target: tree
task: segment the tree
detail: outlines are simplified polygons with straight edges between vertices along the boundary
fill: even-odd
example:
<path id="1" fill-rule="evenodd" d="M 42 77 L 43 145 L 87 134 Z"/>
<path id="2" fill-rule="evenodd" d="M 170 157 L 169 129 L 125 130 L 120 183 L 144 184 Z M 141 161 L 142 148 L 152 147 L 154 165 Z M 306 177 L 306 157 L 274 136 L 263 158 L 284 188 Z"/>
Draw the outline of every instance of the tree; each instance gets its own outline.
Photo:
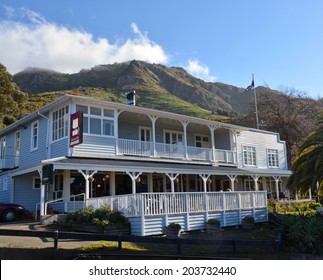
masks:
<path id="1" fill-rule="evenodd" d="M 309 135 L 301 146 L 298 152 L 297 157 L 291 168 L 293 173 L 289 178 L 288 182 L 287 187 L 295 192 L 300 192 L 305 195 L 310 189 L 316 190 L 317 183 L 319 185 L 318 194 L 323 197 L 323 111 L 321 114 L 317 122 L 317 126 L 316 130 Z"/>
<path id="2" fill-rule="evenodd" d="M 282 88 L 281 91 L 274 91 L 267 87 L 257 87 L 257 100 L 260 129 L 271 131 L 279 133 L 282 140 L 286 142 L 288 163 L 291 164 L 295 158 L 298 149 L 306 137 L 315 127 L 315 122 L 320 113 L 323 108 L 322 104 L 318 101 L 307 97 L 305 92 L 299 91 L 292 88 Z M 255 128 L 255 106 L 253 98 L 251 98 L 249 114 L 245 117 L 237 123 Z"/>
<path id="3" fill-rule="evenodd" d="M 3 120 L 5 116 L 17 117 L 20 115 L 20 111 L 24 103 L 27 99 L 27 94 L 21 92 L 17 85 L 12 82 L 12 77 L 10 73 L 8 73 L 6 67 L 0 64 L 0 129 L 4 127 Z"/>

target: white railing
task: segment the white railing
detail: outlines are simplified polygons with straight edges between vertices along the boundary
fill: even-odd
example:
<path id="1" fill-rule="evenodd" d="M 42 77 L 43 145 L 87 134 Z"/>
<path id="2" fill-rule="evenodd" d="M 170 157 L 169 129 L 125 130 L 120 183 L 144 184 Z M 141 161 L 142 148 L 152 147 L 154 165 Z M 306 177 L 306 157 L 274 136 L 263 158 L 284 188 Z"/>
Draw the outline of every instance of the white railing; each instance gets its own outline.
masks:
<path id="1" fill-rule="evenodd" d="M 204 193 L 200 192 L 180 193 L 147 193 L 123 195 L 88 199 L 85 205 L 97 208 L 104 205 L 110 206 L 112 210 L 120 210 L 126 217 L 143 216 L 162 215 L 186 213 L 195 213 L 213 211 L 245 210 L 259 208 L 267 207 L 267 192 L 263 191 L 257 192 L 210 192 Z"/>
<path id="2" fill-rule="evenodd" d="M 189 159 L 196 160 L 212 161 L 213 159 L 212 149 L 208 148 L 204 148 L 188 146 L 187 149 L 187 154 Z"/>
<path id="3" fill-rule="evenodd" d="M 47 209 L 49 204 L 55 204 L 55 206 L 60 208 L 62 208 L 58 206 L 62 206 L 63 207 L 62 212 L 68 212 L 78 210 L 79 206 L 78 206 L 81 201 L 83 207 L 85 203 L 85 193 L 80 193 L 82 194 L 73 195 L 66 197 L 64 197 L 57 199 L 45 202 L 44 211 L 44 215 L 47 215 Z"/>
<path id="4" fill-rule="evenodd" d="M 119 139 L 118 146 L 118 154 L 128 155 L 137 156 L 143 156 L 148 157 L 153 155 L 153 151 L 154 147 L 152 142 L 141 141 L 124 139 Z"/>
<path id="5" fill-rule="evenodd" d="M 220 163 L 224 163 L 237 164 L 237 153 L 234 151 L 229 150 L 225 150 L 215 149 L 215 157 L 216 161 Z"/>
<path id="6" fill-rule="evenodd" d="M 44 215 L 47 215 L 47 212 L 48 204 L 58 204 L 55 206 L 63 205 L 63 212 L 67 212 L 74 211 L 78 210 L 78 208 L 82 208 L 85 204 L 85 193 L 80 193 L 82 194 L 72 195 L 68 197 L 61 198 L 45 202 L 44 207 Z M 35 215 L 35 221 L 39 220 L 38 219 L 38 212 L 40 209 L 41 204 L 40 202 L 36 204 Z M 81 204 L 81 205 L 78 204 L 82 203 Z M 78 199 L 81 198 L 80 200 Z"/>
<path id="7" fill-rule="evenodd" d="M 182 144 L 173 144 L 157 143 L 149 142 L 133 140 L 125 139 L 118 139 L 118 155 L 125 155 L 145 157 L 150 157 L 154 156 L 159 158 L 176 159 L 185 159 L 202 161 L 206 161 L 210 162 L 213 161 L 213 153 L 211 148 L 206 148 L 187 146 L 185 151 L 185 146 Z M 237 155 L 236 151 L 215 149 L 215 159 L 217 163 L 237 164 Z"/>
<path id="8" fill-rule="evenodd" d="M 159 143 L 155 143 L 156 155 L 156 156 L 161 158 L 178 159 L 184 159 L 185 157 L 185 149 L 184 145 L 180 144 L 169 144 Z"/>

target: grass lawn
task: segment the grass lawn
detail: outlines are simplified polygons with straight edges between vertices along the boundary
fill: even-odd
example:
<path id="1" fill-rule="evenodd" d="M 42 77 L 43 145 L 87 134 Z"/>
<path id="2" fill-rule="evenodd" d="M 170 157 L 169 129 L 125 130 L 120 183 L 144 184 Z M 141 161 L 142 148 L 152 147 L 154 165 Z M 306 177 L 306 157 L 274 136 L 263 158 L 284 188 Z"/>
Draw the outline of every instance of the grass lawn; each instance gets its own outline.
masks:
<path id="1" fill-rule="evenodd" d="M 266 223 L 256 224 L 256 227 L 250 231 L 246 231 L 239 227 L 231 227 L 223 228 L 222 231 L 215 235 L 211 235 L 203 231 L 197 231 L 186 233 L 182 233 L 181 239 L 190 239 L 201 240 L 201 242 L 197 244 L 182 244 L 182 254 L 188 256 L 209 256 L 209 257 L 221 255 L 232 255 L 233 249 L 232 245 L 223 245 L 223 240 L 276 240 L 278 235 L 277 232 Z M 122 242 L 122 252 L 128 253 L 141 254 L 171 255 L 177 253 L 177 244 L 155 243 L 144 243 Z M 257 246 L 246 245 L 236 248 L 236 253 L 241 254 L 270 254 L 274 252 L 275 248 L 271 246 Z M 118 243 L 111 241 L 101 241 L 89 246 L 80 248 L 85 251 L 114 251 L 118 250 Z M 155 238 L 167 238 L 164 236 L 159 236 Z"/>

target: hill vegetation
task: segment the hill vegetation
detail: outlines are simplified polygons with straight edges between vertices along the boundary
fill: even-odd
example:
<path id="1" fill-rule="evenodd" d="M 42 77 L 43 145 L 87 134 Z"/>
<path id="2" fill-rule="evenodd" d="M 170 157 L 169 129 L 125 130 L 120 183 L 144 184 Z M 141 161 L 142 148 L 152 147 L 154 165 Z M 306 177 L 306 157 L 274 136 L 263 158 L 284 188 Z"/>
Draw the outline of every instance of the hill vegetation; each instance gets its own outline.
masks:
<path id="1" fill-rule="evenodd" d="M 122 101 L 123 95 L 127 90 L 136 90 L 137 94 L 137 105 L 141 106 L 172 111 L 200 117 L 208 117 L 212 118 L 212 115 L 219 115 L 229 117 L 247 113 L 250 94 L 244 94 L 244 89 L 220 83 L 209 83 L 194 77 L 187 73 L 183 68 L 175 67 L 168 67 L 157 64 L 151 64 L 135 60 L 130 62 L 96 66 L 88 70 L 82 70 L 78 73 L 72 74 L 64 74 L 49 70 L 34 68 L 29 68 L 13 76 L 13 81 L 19 86 L 21 90 L 32 95 L 46 92 L 55 94 L 62 92 L 72 91 L 76 94 L 80 94 L 97 95 L 109 100 Z"/>

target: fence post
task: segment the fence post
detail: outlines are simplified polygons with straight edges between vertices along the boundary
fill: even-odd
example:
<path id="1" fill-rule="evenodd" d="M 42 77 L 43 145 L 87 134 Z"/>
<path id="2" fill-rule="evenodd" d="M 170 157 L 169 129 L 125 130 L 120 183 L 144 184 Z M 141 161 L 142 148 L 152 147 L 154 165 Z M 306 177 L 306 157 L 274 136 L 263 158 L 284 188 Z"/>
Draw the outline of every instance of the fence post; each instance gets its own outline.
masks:
<path id="1" fill-rule="evenodd" d="M 138 195 L 137 193 L 136 197 L 136 201 L 139 197 L 140 199 L 140 209 L 141 225 L 141 235 L 144 236 L 145 236 L 145 204 L 146 204 L 145 202 L 146 198 L 145 194 L 142 194 Z"/>
<path id="2" fill-rule="evenodd" d="M 182 252 L 182 247 L 181 238 L 177 238 L 177 254 L 181 254 Z"/>
<path id="3" fill-rule="evenodd" d="M 122 249 L 122 239 L 121 235 L 118 235 L 118 250 L 121 251 Z"/>
<path id="4" fill-rule="evenodd" d="M 237 248 L 236 249 L 236 244 L 235 240 L 232 240 L 233 254 L 236 254 Z"/>
<path id="5" fill-rule="evenodd" d="M 57 250 L 58 248 L 58 237 L 59 233 L 58 230 L 55 230 L 54 233 L 54 237 L 53 235 L 54 241 L 54 250 Z"/>

